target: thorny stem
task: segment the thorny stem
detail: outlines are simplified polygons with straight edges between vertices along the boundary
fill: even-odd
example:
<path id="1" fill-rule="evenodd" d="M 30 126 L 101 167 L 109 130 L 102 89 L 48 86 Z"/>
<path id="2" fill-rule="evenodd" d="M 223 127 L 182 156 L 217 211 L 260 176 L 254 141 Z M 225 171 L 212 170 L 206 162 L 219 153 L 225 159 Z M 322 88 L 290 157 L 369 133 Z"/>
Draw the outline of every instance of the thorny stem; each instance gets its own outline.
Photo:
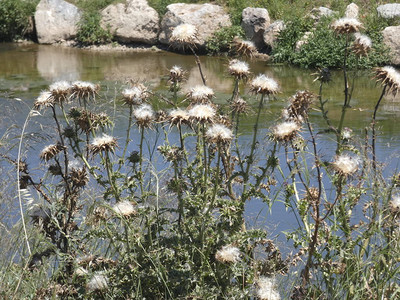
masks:
<path id="1" fill-rule="evenodd" d="M 387 88 L 386 84 L 383 89 L 379 99 L 374 109 L 374 113 L 373 114 L 371 128 L 372 126 L 372 153 L 373 159 L 372 164 L 375 175 L 376 173 L 376 135 L 375 128 L 377 111 L 382 100 L 386 92 L 386 86 Z"/>
<path id="2" fill-rule="evenodd" d="M 198 56 L 195 52 L 192 46 L 190 46 L 190 48 L 192 52 L 195 57 L 195 60 L 199 70 L 200 75 L 204 85 L 206 85 L 206 82 L 205 77 L 203 73 L 200 60 Z"/>
<path id="3" fill-rule="evenodd" d="M 132 123 L 132 119 L 133 105 L 130 105 L 129 108 L 130 108 L 129 113 L 129 117 L 127 131 L 125 145 L 122 156 L 121 160 L 121 164 L 119 168 L 119 170 L 122 166 L 122 164 L 125 159 L 126 152 L 130 141 L 131 141 L 130 136 L 130 131 Z"/>
<path id="4" fill-rule="evenodd" d="M 118 191 L 115 185 L 115 181 L 112 176 L 112 170 L 111 172 L 112 165 L 109 156 L 109 151 L 105 151 L 105 163 L 108 179 L 109 182 L 113 191 L 116 201 L 117 202 L 119 202 L 120 199 L 119 198 Z"/>
<path id="5" fill-rule="evenodd" d="M 139 178 L 141 193 L 142 196 L 144 191 L 143 188 L 143 175 L 142 171 L 143 157 L 143 147 L 144 133 L 144 129 L 142 126 L 140 129 L 141 136 L 140 137 L 139 154 Z"/>

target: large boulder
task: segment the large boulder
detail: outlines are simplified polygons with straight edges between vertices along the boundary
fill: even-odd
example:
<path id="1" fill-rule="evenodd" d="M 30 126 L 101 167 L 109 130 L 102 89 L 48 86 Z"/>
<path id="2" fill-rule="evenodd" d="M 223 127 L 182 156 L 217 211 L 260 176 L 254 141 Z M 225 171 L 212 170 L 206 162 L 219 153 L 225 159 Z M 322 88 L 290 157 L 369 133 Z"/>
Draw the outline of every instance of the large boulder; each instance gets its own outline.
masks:
<path id="1" fill-rule="evenodd" d="M 81 14 L 77 7 L 63 0 L 41 0 L 36 9 L 35 16 L 35 20 L 38 42 L 44 44 L 50 44 L 65 40 L 72 39 L 76 36 L 77 30 L 77 24 L 80 20 Z"/>
<path id="2" fill-rule="evenodd" d="M 181 24 L 190 24 L 196 26 L 197 30 L 197 39 L 196 46 L 201 49 L 205 49 L 206 42 L 213 34 L 215 32 L 222 28 L 231 26 L 230 17 L 221 6 L 210 4 L 191 4 L 175 3 L 167 6 L 167 11 L 161 23 L 161 31 L 159 37 L 159 42 L 165 44 L 170 44 L 171 33 L 175 27 Z"/>
<path id="3" fill-rule="evenodd" d="M 389 47 L 391 53 L 392 59 L 392 64 L 396 65 L 400 65 L 400 26 L 391 26 L 385 28 L 382 33 L 383 35 L 383 41 L 385 45 Z"/>
<path id="4" fill-rule="evenodd" d="M 273 49 L 275 46 L 278 37 L 280 32 L 286 28 L 285 24 L 282 20 L 278 20 L 269 25 L 265 32 L 264 31 L 263 39 L 265 44 L 268 48 Z"/>
<path id="5" fill-rule="evenodd" d="M 159 16 L 155 9 L 149 6 L 146 0 L 129 0 L 125 3 L 120 3 L 107 6 L 101 13 L 102 18 L 101 22 L 101 26 L 106 29 L 107 28 L 111 29 L 116 39 L 122 42 L 138 42 L 150 44 L 156 43 L 160 27 L 159 26 Z"/>
<path id="6" fill-rule="evenodd" d="M 309 16 L 317 22 L 323 17 L 328 17 L 333 16 L 336 12 L 326 7 L 317 7 L 319 8 L 314 8 L 310 11 Z"/>
<path id="7" fill-rule="evenodd" d="M 345 13 L 345 17 L 348 18 L 358 19 L 359 15 L 359 8 L 357 4 L 353 3 L 350 3 L 346 8 Z"/>
<path id="8" fill-rule="evenodd" d="M 265 46 L 263 37 L 264 33 L 270 24 L 270 18 L 267 9 L 263 8 L 259 8 L 247 7 L 242 12 L 242 21 L 241 25 L 245 33 L 247 39 L 251 40 L 255 44 L 257 48 L 262 48 Z"/>
<path id="9" fill-rule="evenodd" d="M 377 9 L 378 14 L 380 17 L 388 19 L 400 16 L 400 4 L 398 3 L 394 3 L 390 4 L 387 4 L 378 6 Z"/>

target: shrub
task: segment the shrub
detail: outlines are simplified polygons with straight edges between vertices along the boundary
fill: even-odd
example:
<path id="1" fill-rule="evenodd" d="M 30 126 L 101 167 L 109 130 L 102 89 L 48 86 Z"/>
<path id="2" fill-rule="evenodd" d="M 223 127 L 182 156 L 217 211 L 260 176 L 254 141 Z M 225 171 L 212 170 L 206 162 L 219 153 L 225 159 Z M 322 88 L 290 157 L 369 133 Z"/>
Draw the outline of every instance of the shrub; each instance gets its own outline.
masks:
<path id="1" fill-rule="evenodd" d="M 77 34 L 77 40 L 84 45 L 101 44 L 108 43 L 112 41 L 113 35 L 109 29 L 103 29 L 100 25 L 101 18 L 100 14 L 96 11 L 90 11 L 84 13 L 79 23 L 79 28 Z"/>
<path id="2" fill-rule="evenodd" d="M 225 27 L 214 33 L 212 37 L 207 41 L 206 45 L 206 49 L 208 53 L 213 55 L 217 54 L 226 53 L 230 51 L 230 46 L 235 36 L 244 37 L 244 32 L 241 26 L 233 26 L 229 27 Z"/>
<path id="3" fill-rule="evenodd" d="M 36 6 L 40 0 L 0 0 L 0 41 L 11 41 L 17 38 L 23 37 L 25 34 L 27 29 L 30 25 L 30 17 L 34 14 Z"/>

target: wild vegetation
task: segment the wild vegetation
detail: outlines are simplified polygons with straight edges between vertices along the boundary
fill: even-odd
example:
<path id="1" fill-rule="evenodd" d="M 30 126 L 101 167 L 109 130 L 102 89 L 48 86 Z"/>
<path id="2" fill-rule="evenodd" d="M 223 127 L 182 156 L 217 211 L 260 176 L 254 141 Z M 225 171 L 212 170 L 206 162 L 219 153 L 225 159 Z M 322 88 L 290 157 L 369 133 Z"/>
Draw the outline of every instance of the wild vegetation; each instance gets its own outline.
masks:
<path id="1" fill-rule="evenodd" d="M 279 82 L 264 74 L 252 74 L 244 57 L 254 55 L 255 48 L 250 42 L 235 40 L 236 57 L 230 61 L 227 71 L 235 84 L 227 105 L 215 105 L 213 91 L 203 76 L 201 63 L 193 47 L 196 30 L 189 24 L 179 25 L 172 35 L 173 46 L 189 48 L 203 80 L 183 97 L 179 92 L 186 70 L 172 65 L 169 74 L 169 90 L 155 93 L 149 90 L 145 83 L 131 82 L 111 102 L 114 107 L 123 106 L 128 111 L 124 136 L 113 135 L 115 119 L 99 110 L 97 104 L 102 96 L 101 87 L 89 82 L 55 82 L 39 95 L 24 124 L 19 145 L 32 136 L 24 133 L 32 120 L 51 120 L 48 133 L 53 142 L 38 152 L 20 147 L 15 158 L 8 154 L 10 135 L 5 133 L 1 141 L 1 157 L 14 167 L 18 180 L 12 187 L 17 191 L 21 220 L 4 232 L 5 239 L 13 241 L 11 249 L 2 252 L 0 294 L 5 299 L 43 299 L 50 298 L 77 299 L 329 299 L 399 299 L 399 229 L 400 203 L 398 170 L 390 170 L 386 176 L 376 151 L 379 108 L 385 96 L 400 92 L 400 74 L 393 67 L 378 67 L 373 73 L 382 94 L 371 111 L 371 123 L 362 136 L 356 136 L 346 125 L 346 113 L 352 105 L 355 72 L 349 72 L 348 63 L 352 54 L 363 58 L 372 49 L 369 39 L 358 34 L 362 24 L 358 20 L 339 19 L 330 24 L 334 35 L 344 36 L 345 43 L 342 63 L 344 96 L 339 120 L 333 119 L 326 109 L 327 95 L 323 91 L 332 78 L 328 68 L 322 68 L 313 75 L 320 85 L 319 91 L 298 91 L 287 101 L 287 105 L 266 138 L 260 132 L 260 117 L 281 90 Z M 273 211 L 275 202 L 280 201 L 297 217 L 299 227 L 285 233 L 293 249 L 285 255 L 266 228 L 248 228 L 245 216 L 245 206 L 251 199 L 259 199 Z M 255 116 L 250 139 L 241 139 L 238 129 L 245 114 L 252 112 Z M 315 128 L 310 109 L 319 111 L 326 123 L 326 128 Z M 335 141 L 335 150 L 328 155 L 321 142 L 327 137 Z M 26 155 L 39 157 L 38 165 L 28 165 L 24 159 Z"/>

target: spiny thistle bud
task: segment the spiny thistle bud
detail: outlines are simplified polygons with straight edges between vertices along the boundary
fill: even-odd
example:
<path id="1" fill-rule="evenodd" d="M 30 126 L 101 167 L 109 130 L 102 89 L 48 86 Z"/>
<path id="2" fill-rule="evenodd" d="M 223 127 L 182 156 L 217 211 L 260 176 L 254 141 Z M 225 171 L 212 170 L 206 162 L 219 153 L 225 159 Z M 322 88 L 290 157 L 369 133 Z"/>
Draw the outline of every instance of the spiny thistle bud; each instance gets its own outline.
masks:
<path id="1" fill-rule="evenodd" d="M 139 127 L 146 128 L 150 127 L 152 123 L 155 119 L 155 114 L 153 110 L 150 105 L 146 104 L 143 104 L 133 111 L 133 115 L 136 119 L 136 123 L 137 123 Z"/>
<path id="2" fill-rule="evenodd" d="M 97 137 L 93 140 L 92 144 L 89 145 L 89 149 L 92 154 L 93 155 L 97 154 L 101 152 L 114 152 L 116 147 L 117 147 L 117 142 L 116 138 L 113 137 L 106 134 L 104 134 L 100 137 Z"/>
<path id="3" fill-rule="evenodd" d="M 297 122 L 291 121 L 285 121 L 273 127 L 272 132 L 273 138 L 278 141 L 283 142 L 287 142 L 291 140 L 296 136 L 299 131 L 301 127 Z"/>
<path id="4" fill-rule="evenodd" d="M 192 107 L 188 112 L 190 119 L 199 122 L 205 122 L 212 123 L 216 114 L 216 112 L 212 105 L 206 104 L 197 104 Z"/>
<path id="5" fill-rule="evenodd" d="M 229 74 L 233 76 L 238 79 L 247 79 L 250 74 L 249 65 L 245 62 L 234 59 L 229 62 L 228 70 Z"/>
<path id="6" fill-rule="evenodd" d="M 386 93 L 390 93 L 390 92 L 395 96 L 399 92 L 400 88 L 400 73 L 394 68 L 390 66 L 384 66 L 386 67 L 376 68 L 375 71 L 375 77 L 379 83 L 380 82 L 386 89 Z"/>
<path id="7" fill-rule="evenodd" d="M 256 53 L 257 53 L 257 49 L 254 43 L 250 41 L 245 41 L 238 37 L 235 37 L 233 40 L 233 47 L 239 55 L 251 57 Z"/>
<path id="8" fill-rule="evenodd" d="M 361 57 L 362 56 L 367 56 L 369 51 L 370 51 L 372 46 L 372 42 L 370 38 L 367 36 L 359 33 L 355 33 L 354 36 L 355 36 L 355 40 L 353 43 L 352 49 L 355 54 Z"/>
<path id="9" fill-rule="evenodd" d="M 69 100 L 69 97 L 71 93 L 72 89 L 72 87 L 70 83 L 66 81 L 59 81 L 54 83 L 49 86 L 49 90 L 51 94 L 51 96 L 54 102 L 60 104 Z"/>
<path id="10" fill-rule="evenodd" d="M 329 69 L 327 68 L 319 68 L 317 71 L 317 72 L 311 74 L 312 76 L 316 76 L 313 82 L 318 81 L 319 81 L 322 83 L 329 83 L 331 80 L 331 74 Z"/>
<path id="11" fill-rule="evenodd" d="M 54 176 L 62 175 L 62 171 L 60 165 L 56 164 L 52 165 L 50 165 L 48 169 L 49 172 Z"/>
<path id="12" fill-rule="evenodd" d="M 298 123 L 302 123 L 307 116 L 311 105 L 315 97 L 316 96 L 312 93 L 308 91 L 298 91 L 290 100 L 290 104 L 288 108 L 287 109 L 288 116 L 288 120 L 292 120 L 298 122 Z"/>
<path id="13" fill-rule="evenodd" d="M 172 83 L 178 83 L 183 81 L 184 79 L 185 71 L 179 66 L 174 66 L 170 69 L 169 74 L 169 82 Z"/>
<path id="14" fill-rule="evenodd" d="M 215 124 L 208 128 L 206 132 L 206 136 L 211 143 L 215 143 L 219 144 L 220 143 L 225 144 L 230 142 L 233 138 L 233 134 L 231 130 L 227 127 L 225 125 L 219 124 Z"/>
<path id="15" fill-rule="evenodd" d="M 237 113 L 247 113 L 249 107 L 247 103 L 244 99 L 240 98 L 236 98 L 230 105 L 231 111 Z"/>
<path id="16" fill-rule="evenodd" d="M 57 144 L 53 145 L 46 146 L 42 151 L 40 155 L 40 158 L 45 161 L 48 161 L 54 157 L 60 152 L 66 148 L 67 147 L 63 146 L 58 142 Z"/>
<path id="17" fill-rule="evenodd" d="M 332 28 L 336 33 L 341 34 L 348 34 L 358 32 L 362 27 L 362 23 L 357 20 L 358 19 L 352 18 L 342 18 L 335 20 L 331 25 Z"/>
<path id="18" fill-rule="evenodd" d="M 124 89 L 122 93 L 124 102 L 128 105 L 139 105 L 146 101 L 148 98 L 150 94 L 146 87 L 142 84 L 137 83 L 133 87 Z"/>
<path id="19" fill-rule="evenodd" d="M 332 164 L 335 171 L 340 174 L 346 176 L 350 175 L 356 172 L 358 168 L 359 162 L 359 158 L 357 157 L 351 157 L 345 154 L 342 154 L 337 156 Z"/>
<path id="20" fill-rule="evenodd" d="M 224 246 L 219 250 L 216 252 L 215 256 L 216 260 L 222 263 L 235 263 L 240 261 L 240 250 L 236 247 L 229 245 L 228 246 Z"/>
<path id="21" fill-rule="evenodd" d="M 191 24 L 180 24 L 174 28 L 171 34 L 170 42 L 176 47 L 194 46 L 197 39 L 197 34 L 198 34 L 196 26 L 195 26 Z"/>
<path id="22" fill-rule="evenodd" d="M 77 169 L 73 168 L 70 173 L 70 178 L 72 182 L 74 187 L 81 188 L 82 188 L 87 184 L 89 179 L 85 168 L 79 169 Z"/>
<path id="23" fill-rule="evenodd" d="M 187 95 L 187 96 L 191 101 L 192 104 L 203 103 L 203 104 L 207 104 L 214 96 L 214 91 L 210 88 L 206 86 L 202 85 L 199 85 L 192 88 Z"/>
<path id="24" fill-rule="evenodd" d="M 41 108 L 45 108 L 53 105 L 54 103 L 52 96 L 52 94 L 48 91 L 42 91 L 36 100 L 34 104 L 34 108 L 37 109 Z"/>
<path id="25" fill-rule="evenodd" d="M 166 160 L 167 161 L 173 162 L 182 160 L 184 156 L 184 151 L 179 148 L 175 146 L 163 145 L 164 146 L 159 146 L 157 149 L 164 157 Z"/>
<path id="26" fill-rule="evenodd" d="M 98 93 L 99 88 L 100 90 L 100 86 L 89 82 L 81 81 L 76 81 L 72 83 L 72 87 L 71 89 L 72 91 L 71 98 L 82 99 L 91 100 L 95 100 L 95 97 Z"/>
<path id="27" fill-rule="evenodd" d="M 264 94 L 268 95 L 273 94 L 277 94 L 279 91 L 279 86 L 277 82 L 274 79 L 263 74 L 260 74 L 251 81 L 250 86 L 250 91 L 257 94 Z"/>

